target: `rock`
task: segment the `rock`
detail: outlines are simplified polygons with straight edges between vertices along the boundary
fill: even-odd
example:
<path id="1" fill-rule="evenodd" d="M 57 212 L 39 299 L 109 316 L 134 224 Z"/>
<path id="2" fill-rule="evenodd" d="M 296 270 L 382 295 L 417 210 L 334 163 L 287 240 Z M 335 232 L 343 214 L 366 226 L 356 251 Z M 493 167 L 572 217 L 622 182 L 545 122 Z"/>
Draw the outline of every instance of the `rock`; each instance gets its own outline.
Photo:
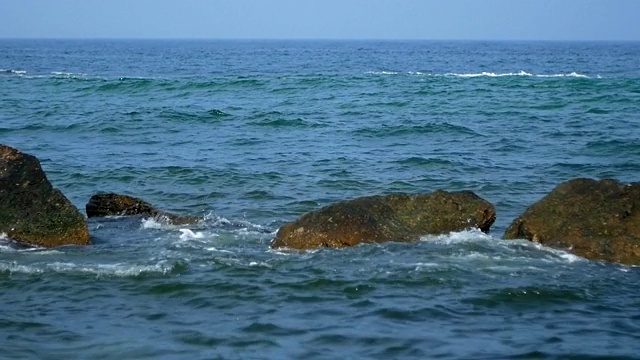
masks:
<path id="1" fill-rule="evenodd" d="M 504 235 L 504 239 L 527 239 L 551 247 L 565 250 L 588 259 L 601 260 L 626 264 L 640 264 L 640 183 L 624 184 L 612 179 L 598 181 L 590 179 L 575 179 L 559 185 L 549 194 L 529 208 L 511 224 Z"/>
<path id="2" fill-rule="evenodd" d="M 173 224 L 177 225 L 195 223 L 202 219 L 194 216 L 182 216 L 170 213 L 154 208 L 153 206 L 141 199 L 129 196 L 110 193 L 92 195 L 86 206 L 86 213 L 89 218 L 96 217 L 131 215 L 145 215 L 160 219 L 164 219 Z"/>
<path id="3" fill-rule="evenodd" d="M 24 153 L 5 145 L 0 145 L 0 233 L 6 234 L 8 238 L 24 244 L 46 247 L 50 247 L 66 245 L 85 245 L 90 243 L 87 223 L 85 218 L 62 193 L 51 185 L 41 167 L 39 160 L 35 157 Z"/>
<path id="4" fill-rule="evenodd" d="M 362 243 L 377 243 L 389 241 L 415 241 L 424 235 L 445 233 L 473 228 L 479 228 L 486 233 L 495 220 L 495 207 L 470 191 L 448 193 L 442 190 L 433 193 L 416 195 L 399 194 L 365 197 L 337 203 L 304 215 L 296 221 L 282 226 L 272 244 L 273 248 L 284 247 L 299 249 L 309 249 L 321 247 L 343 247 L 352 246 Z"/>

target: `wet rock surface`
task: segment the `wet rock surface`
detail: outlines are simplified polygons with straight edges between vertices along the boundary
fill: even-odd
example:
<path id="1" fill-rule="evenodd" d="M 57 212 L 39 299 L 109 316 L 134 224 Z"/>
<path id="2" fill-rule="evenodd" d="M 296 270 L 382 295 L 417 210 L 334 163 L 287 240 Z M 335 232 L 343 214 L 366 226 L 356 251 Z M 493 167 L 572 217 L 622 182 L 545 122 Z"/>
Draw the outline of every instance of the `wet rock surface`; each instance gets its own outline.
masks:
<path id="1" fill-rule="evenodd" d="M 143 215 L 149 216 L 160 219 L 164 219 L 173 224 L 186 224 L 195 223 L 203 219 L 195 216 L 184 216 L 174 214 L 157 209 L 147 202 L 139 198 L 112 193 L 94 194 L 86 205 L 86 213 L 89 218 L 95 217 L 116 216 Z"/>
<path id="2" fill-rule="evenodd" d="M 565 250 L 588 259 L 609 261 L 627 264 L 640 264 L 640 183 L 624 184 L 612 179 L 601 180 L 583 179 L 575 179 L 559 185 L 545 197 L 531 206 L 509 226 L 504 236 L 505 239 L 525 239 L 541 243 L 546 246 Z"/>
<path id="3" fill-rule="evenodd" d="M 52 247 L 66 245 L 85 245 L 90 243 L 90 239 L 86 219 L 72 203 L 58 190 L 54 188 L 47 178 L 37 158 L 5 145 L 0 145 L 0 233 L 4 233 L 10 239 L 28 245 L 47 247 Z"/>
<path id="4" fill-rule="evenodd" d="M 272 243 L 273 248 L 284 247 L 298 249 L 311 249 L 321 247 L 343 247 L 352 246 L 362 243 L 377 243 L 389 241 L 416 241 L 422 236 L 432 234 L 440 234 L 472 228 L 479 228 L 487 233 L 495 220 L 495 207 L 470 191 L 456 192 L 437 191 L 433 193 L 416 195 L 400 194 L 364 197 L 337 203 L 306 214 L 297 220 L 281 227 Z"/>

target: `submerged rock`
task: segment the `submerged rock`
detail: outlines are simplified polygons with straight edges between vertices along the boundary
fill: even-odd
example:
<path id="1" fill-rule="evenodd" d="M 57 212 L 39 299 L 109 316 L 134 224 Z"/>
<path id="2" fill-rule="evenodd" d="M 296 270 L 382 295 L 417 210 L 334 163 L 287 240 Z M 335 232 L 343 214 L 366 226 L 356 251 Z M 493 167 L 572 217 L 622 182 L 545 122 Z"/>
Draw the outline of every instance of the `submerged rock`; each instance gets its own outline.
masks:
<path id="1" fill-rule="evenodd" d="M 309 249 L 321 247 L 343 247 L 352 246 L 362 243 L 377 243 L 389 241 L 415 241 L 424 235 L 445 233 L 475 228 L 488 232 L 496 217 L 495 209 L 493 205 L 469 191 L 454 192 L 437 191 L 433 193 L 415 195 L 399 194 L 364 197 L 337 203 L 304 215 L 296 221 L 282 226 L 272 244 L 273 248 L 284 247 L 299 249 Z"/>
<path id="2" fill-rule="evenodd" d="M 627 264 L 640 264 L 640 183 L 624 184 L 612 179 L 598 181 L 590 179 L 575 179 L 559 185 L 549 194 L 529 208 L 511 224 L 504 235 L 504 239 L 526 239 L 540 243 L 546 246 L 562 249 L 589 259 L 602 260 Z"/>
<path id="3" fill-rule="evenodd" d="M 203 219 L 195 216 L 182 216 L 166 212 L 155 208 L 144 200 L 130 196 L 110 193 L 103 194 L 97 194 L 92 196 L 86 206 L 86 213 L 89 218 L 96 217 L 131 215 L 146 215 L 161 219 L 165 219 L 170 222 L 177 225 L 194 223 Z"/>
<path id="4" fill-rule="evenodd" d="M 24 244 L 47 247 L 66 245 L 88 245 L 90 241 L 86 219 L 70 201 L 58 190 L 54 188 L 48 180 L 37 158 L 5 145 L 0 145 L 0 233 L 6 234 L 8 238 Z"/>

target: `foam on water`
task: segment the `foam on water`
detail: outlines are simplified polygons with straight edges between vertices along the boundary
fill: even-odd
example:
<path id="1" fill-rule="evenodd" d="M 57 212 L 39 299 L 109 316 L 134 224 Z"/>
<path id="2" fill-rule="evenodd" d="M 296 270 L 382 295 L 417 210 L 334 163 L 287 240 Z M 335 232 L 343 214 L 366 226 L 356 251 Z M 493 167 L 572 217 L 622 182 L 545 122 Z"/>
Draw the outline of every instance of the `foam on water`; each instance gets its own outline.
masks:
<path id="1" fill-rule="evenodd" d="M 566 262 L 571 263 L 581 261 L 587 261 L 587 260 L 579 256 L 566 252 L 567 251 L 547 247 L 539 243 L 525 240 L 521 240 L 520 244 L 546 252 L 552 255 L 557 258 L 564 260 Z M 507 241 L 512 243 L 512 240 Z"/>
<path id="2" fill-rule="evenodd" d="M 457 232 L 452 232 L 448 234 L 434 235 L 427 235 L 420 238 L 421 241 L 440 244 L 448 245 L 472 242 L 492 240 L 497 240 L 492 237 L 476 228 L 473 228 L 468 230 Z"/>
<path id="3" fill-rule="evenodd" d="M 469 78 L 490 77 L 522 77 L 545 78 L 578 78 L 591 79 L 592 77 L 577 72 L 544 74 L 536 74 L 522 70 L 515 72 L 488 72 L 486 71 L 474 73 L 459 73 L 455 72 L 437 73 L 427 73 L 419 71 L 410 71 L 405 73 L 393 71 L 368 71 L 364 74 L 375 75 L 400 75 L 404 74 L 416 76 L 447 77 Z M 599 74 L 595 78 L 600 79 L 602 78 Z"/>
<path id="4" fill-rule="evenodd" d="M 50 73 L 53 77 L 60 78 L 67 78 L 71 79 L 82 78 L 84 79 L 88 77 L 88 75 L 84 73 L 77 73 L 58 71 L 54 71 Z"/>
<path id="5" fill-rule="evenodd" d="M 213 247 L 207 247 L 209 248 L 205 248 L 204 250 L 212 252 L 226 253 L 231 254 L 236 254 L 232 251 L 228 250 L 223 250 Z"/>
<path id="6" fill-rule="evenodd" d="M 529 77 L 548 78 L 563 77 L 584 78 L 588 79 L 592 78 L 586 75 L 575 72 L 568 73 L 546 74 L 535 74 L 524 71 L 504 73 L 487 72 L 473 73 L 446 73 L 442 76 L 450 76 L 464 78 L 489 77 Z"/>
<path id="7" fill-rule="evenodd" d="M 165 261 L 161 261 L 155 264 L 147 265 L 119 263 L 111 264 L 78 263 L 66 262 L 41 263 L 29 264 L 22 264 L 15 261 L 8 262 L 0 261 L 0 272 L 31 274 L 60 273 L 61 274 L 90 274 L 99 277 L 104 276 L 127 277 L 132 277 L 140 275 L 144 273 L 153 273 L 165 275 L 173 271 L 175 265 Z"/>
<path id="8" fill-rule="evenodd" d="M 400 72 L 392 71 L 368 71 L 364 73 L 366 74 L 379 75 L 396 75 L 401 74 Z"/>
<path id="9" fill-rule="evenodd" d="M 178 229 L 181 233 L 180 238 L 181 240 L 198 239 L 203 239 L 206 235 L 202 232 L 195 232 L 189 229 Z"/>
<path id="10" fill-rule="evenodd" d="M 542 261 L 553 262 L 560 261 L 566 263 L 572 263 L 580 261 L 585 261 L 585 259 L 562 250 L 547 247 L 539 243 L 533 242 L 526 240 L 504 240 L 499 238 L 495 238 L 488 234 L 484 233 L 478 229 L 469 229 L 469 230 L 458 232 L 452 232 L 448 234 L 423 236 L 419 239 L 424 242 L 436 244 L 452 246 L 464 244 L 481 243 L 487 245 L 491 248 L 507 251 L 508 254 L 493 255 L 481 252 L 474 252 L 466 253 L 462 256 L 470 258 L 482 258 L 498 260 L 503 260 L 511 258 L 518 258 L 524 256 L 529 257 L 522 252 L 522 247 L 547 253 L 550 257 L 537 257 Z"/>
<path id="11" fill-rule="evenodd" d="M 5 69 L 0 69 L 0 74 L 8 74 L 19 75 L 23 75 L 27 74 L 27 71 L 23 70 Z"/>
<path id="12" fill-rule="evenodd" d="M 162 223 L 153 218 L 145 218 L 141 220 L 141 228 L 144 229 L 168 229 L 170 225 L 166 224 L 167 223 Z"/>
<path id="13" fill-rule="evenodd" d="M 449 76 L 465 78 L 484 77 L 496 77 L 519 76 L 525 76 L 530 77 L 535 75 L 524 71 L 520 71 L 515 73 L 497 73 L 491 72 L 469 73 L 445 73 L 444 76 Z"/>

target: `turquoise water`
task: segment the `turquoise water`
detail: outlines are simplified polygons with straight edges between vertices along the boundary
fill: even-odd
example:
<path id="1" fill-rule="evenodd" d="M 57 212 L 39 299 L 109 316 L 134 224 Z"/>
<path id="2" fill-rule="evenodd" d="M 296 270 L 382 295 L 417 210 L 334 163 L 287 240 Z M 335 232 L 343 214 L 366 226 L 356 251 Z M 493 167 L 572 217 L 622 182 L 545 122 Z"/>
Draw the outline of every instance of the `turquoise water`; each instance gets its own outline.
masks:
<path id="1" fill-rule="evenodd" d="M 21 249 L 5 241 L 0 243 L 0 345 L 7 358 L 213 358 L 236 359 L 286 358 L 599 359 L 636 359 L 640 350 L 640 276 L 637 268 L 590 261 L 524 241 L 500 240 L 510 221 L 559 183 L 575 177 L 608 178 L 637 182 L 640 177 L 640 43 L 469 42 L 189 41 L 72 41 L 0 40 L 0 142 L 37 156 L 50 179 L 80 210 L 95 192 L 116 192 L 141 197 L 163 210 L 204 216 L 203 224 L 174 227 L 141 217 L 88 220 L 94 245 L 85 248 Z M 471 190 L 495 204 L 499 216 L 489 236 L 473 230 L 428 238 L 413 244 L 394 243 L 304 252 L 270 250 L 269 243 L 279 226 L 323 205 L 359 196 L 397 192 L 428 192 L 436 190 Z"/>

